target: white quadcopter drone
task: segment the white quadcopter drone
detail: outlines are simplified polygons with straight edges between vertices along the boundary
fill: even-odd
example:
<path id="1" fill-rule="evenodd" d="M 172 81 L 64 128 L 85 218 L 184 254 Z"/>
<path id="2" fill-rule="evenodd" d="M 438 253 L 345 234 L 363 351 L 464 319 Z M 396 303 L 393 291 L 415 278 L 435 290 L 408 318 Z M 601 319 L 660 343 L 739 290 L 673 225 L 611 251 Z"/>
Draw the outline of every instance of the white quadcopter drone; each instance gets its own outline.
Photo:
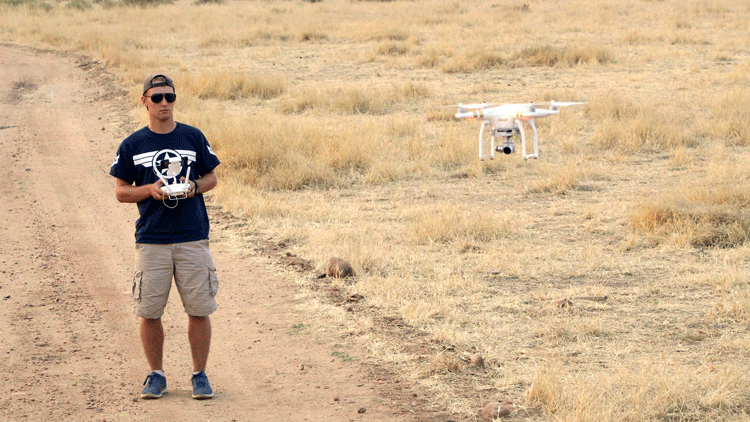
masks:
<path id="1" fill-rule="evenodd" d="M 559 114 L 558 107 L 563 107 L 582 104 L 582 102 L 558 102 L 552 101 L 548 103 L 505 104 L 496 106 L 487 103 L 477 104 L 459 104 L 458 112 L 454 117 L 462 119 L 482 120 L 479 136 L 479 159 L 484 161 L 484 134 L 485 126 L 492 124 L 493 128 L 491 138 L 491 152 L 490 159 L 494 159 L 495 151 L 511 154 L 515 151 L 515 145 L 510 139 L 515 135 L 521 135 L 523 159 L 538 158 L 538 140 L 536 127 L 533 119 Z M 528 123 L 533 130 L 534 138 L 533 152 L 527 155 L 526 139 L 523 127 L 524 123 Z M 505 139 L 503 145 L 496 145 L 495 140 L 497 136 Z M 535 105 L 551 107 L 548 109 L 538 109 Z"/>

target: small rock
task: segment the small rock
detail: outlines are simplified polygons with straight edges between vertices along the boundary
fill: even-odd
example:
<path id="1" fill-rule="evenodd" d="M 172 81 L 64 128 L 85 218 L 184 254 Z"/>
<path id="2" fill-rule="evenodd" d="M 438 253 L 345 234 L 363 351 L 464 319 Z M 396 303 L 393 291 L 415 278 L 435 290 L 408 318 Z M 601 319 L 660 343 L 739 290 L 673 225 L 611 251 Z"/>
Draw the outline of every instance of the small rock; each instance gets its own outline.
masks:
<path id="1" fill-rule="evenodd" d="M 366 412 L 366 408 L 363 407 L 358 409 L 358 413 L 362 414 Z"/>
<path id="2" fill-rule="evenodd" d="M 334 278 L 341 278 L 350 277 L 355 275 L 353 269 L 350 264 L 346 261 L 342 259 L 335 257 L 331 257 L 327 265 L 326 272 L 326 276 Z"/>
<path id="3" fill-rule="evenodd" d="M 479 368 L 485 368 L 485 362 L 483 357 L 480 353 L 476 353 L 469 358 L 469 361 L 472 366 Z"/>
<path id="4" fill-rule="evenodd" d="M 482 410 L 482 416 L 486 419 L 494 419 L 502 417 L 510 416 L 510 409 L 504 407 L 498 402 L 489 402 Z"/>

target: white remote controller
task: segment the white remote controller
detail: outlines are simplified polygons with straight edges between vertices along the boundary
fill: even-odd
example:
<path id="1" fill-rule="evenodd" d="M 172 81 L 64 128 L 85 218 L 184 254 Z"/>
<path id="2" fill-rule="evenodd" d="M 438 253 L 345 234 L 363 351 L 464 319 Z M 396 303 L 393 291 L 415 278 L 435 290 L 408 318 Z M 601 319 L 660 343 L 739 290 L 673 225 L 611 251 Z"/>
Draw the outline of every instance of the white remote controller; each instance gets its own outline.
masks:
<path id="1" fill-rule="evenodd" d="M 172 184 L 168 184 L 164 178 L 160 176 L 161 179 L 164 184 L 161 188 L 162 191 L 168 195 L 169 199 L 175 200 L 188 198 L 187 197 L 190 188 L 189 179 L 190 171 L 190 167 L 187 167 L 186 175 L 185 179 L 189 183 L 184 183 L 180 182 Z M 179 174 L 179 170 L 177 170 L 176 174 Z M 176 175 L 172 177 L 176 179 Z"/>
<path id="2" fill-rule="evenodd" d="M 168 195 L 169 199 L 177 200 L 178 199 L 182 199 L 186 198 L 189 190 L 189 184 L 183 183 L 176 183 L 162 186 L 161 190 Z"/>

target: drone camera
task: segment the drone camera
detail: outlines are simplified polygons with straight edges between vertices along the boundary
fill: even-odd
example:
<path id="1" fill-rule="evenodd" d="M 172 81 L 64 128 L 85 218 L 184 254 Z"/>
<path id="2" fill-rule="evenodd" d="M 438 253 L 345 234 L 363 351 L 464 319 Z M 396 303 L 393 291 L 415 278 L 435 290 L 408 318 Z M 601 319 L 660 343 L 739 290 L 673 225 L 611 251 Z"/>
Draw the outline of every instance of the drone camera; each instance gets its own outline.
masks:
<path id="1" fill-rule="evenodd" d="M 500 145 L 496 146 L 496 151 L 501 152 L 507 155 L 512 153 L 515 152 L 515 144 L 511 142 L 507 142 L 503 145 Z"/>

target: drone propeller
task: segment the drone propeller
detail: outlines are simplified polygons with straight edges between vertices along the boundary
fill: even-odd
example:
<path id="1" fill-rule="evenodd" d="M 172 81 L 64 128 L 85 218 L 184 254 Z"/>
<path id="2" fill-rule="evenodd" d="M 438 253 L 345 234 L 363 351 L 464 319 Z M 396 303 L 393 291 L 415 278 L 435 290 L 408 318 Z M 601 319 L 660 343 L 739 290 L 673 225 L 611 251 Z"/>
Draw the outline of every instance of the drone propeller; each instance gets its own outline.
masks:
<path id="1" fill-rule="evenodd" d="M 467 108 L 468 109 L 472 110 L 475 109 L 486 109 L 486 108 L 494 106 L 495 104 L 488 103 L 484 102 L 486 103 L 466 104 L 459 103 L 458 108 L 459 113 L 465 113 Z"/>
<path id="2" fill-rule="evenodd" d="M 559 102 L 553 100 L 545 102 L 534 102 L 515 104 L 521 106 L 527 105 L 531 107 L 539 106 L 540 107 L 565 107 L 574 105 L 587 104 L 584 102 Z M 466 104 L 460 103 L 456 105 L 452 105 L 440 106 L 442 108 L 451 108 L 462 107 L 465 109 L 480 109 L 497 106 L 503 104 L 495 103 L 488 103 L 480 103 Z"/>
<path id="3" fill-rule="evenodd" d="M 468 109 L 475 109 L 491 107 L 496 105 L 498 104 L 488 103 L 482 103 L 466 104 L 461 103 L 457 104 L 451 105 L 438 106 L 441 108 L 453 108 L 462 107 Z"/>
<path id="4" fill-rule="evenodd" d="M 484 103 L 480 103 L 466 104 L 460 103 L 456 105 L 444 106 L 442 107 L 447 108 L 458 108 L 459 112 L 463 113 L 467 109 L 473 110 L 474 109 L 483 109 L 497 105 L 498 104 L 488 103 Z"/>
<path id="5" fill-rule="evenodd" d="M 545 107 L 549 107 L 553 110 L 557 110 L 558 107 L 564 107 L 576 105 L 585 104 L 585 102 L 557 102 L 553 100 L 550 100 L 552 101 L 541 103 L 531 103 L 534 105 Z"/>
<path id="6" fill-rule="evenodd" d="M 485 108 L 490 107 L 496 105 L 494 104 L 488 103 L 484 102 L 486 103 L 466 104 L 459 104 L 459 107 L 464 106 L 462 107 L 472 109 L 477 108 Z"/>

